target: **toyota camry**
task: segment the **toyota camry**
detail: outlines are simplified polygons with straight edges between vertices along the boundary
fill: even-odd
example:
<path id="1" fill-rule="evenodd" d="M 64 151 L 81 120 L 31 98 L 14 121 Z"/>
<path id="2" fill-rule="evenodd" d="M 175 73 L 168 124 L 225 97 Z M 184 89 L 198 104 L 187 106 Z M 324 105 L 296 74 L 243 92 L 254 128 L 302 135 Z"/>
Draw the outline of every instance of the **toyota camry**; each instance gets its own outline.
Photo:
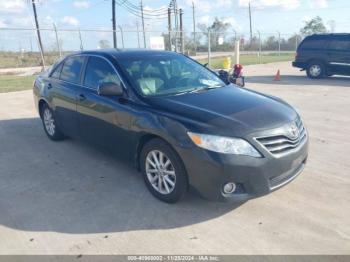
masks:
<path id="1" fill-rule="evenodd" d="M 233 85 L 226 85 L 215 73 L 190 58 L 174 52 L 145 50 L 112 50 L 84 51 L 72 54 L 59 61 L 36 79 L 33 87 L 35 104 L 43 123 L 44 131 L 51 140 L 58 141 L 69 137 L 86 141 L 105 148 L 118 158 L 129 162 L 142 173 L 146 186 L 153 195 L 163 201 L 171 203 L 179 201 L 191 187 L 205 198 L 218 201 L 227 200 L 242 201 L 267 194 L 287 184 L 299 175 L 305 166 L 308 154 L 308 134 L 301 118 L 291 106 L 281 99 Z"/>

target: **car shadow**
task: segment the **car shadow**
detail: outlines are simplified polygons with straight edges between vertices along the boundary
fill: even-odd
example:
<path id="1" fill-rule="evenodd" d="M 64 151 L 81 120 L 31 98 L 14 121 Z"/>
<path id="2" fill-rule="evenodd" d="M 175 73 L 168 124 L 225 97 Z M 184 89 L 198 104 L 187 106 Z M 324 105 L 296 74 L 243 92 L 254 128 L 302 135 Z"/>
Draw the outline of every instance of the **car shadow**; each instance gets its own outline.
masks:
<path id="1" fill-rule="evenodd" d="M 60 142 L 53 142 L 48 139 L 43 131 L 40 119 L 36 118 L 1 120 L 0 123 L 0 218 L 0 224 L 11 228 L 28 231 L 50 231 L 75 234 L 117 232 L 134 230 L 167 229 L 191 225 L 219 217 L 233 210 L 242 204 L 211 202 L 202 199 L 194 193 L 190 193 L 180 202 L 176 204 L 166 204 L 154 198 L 147 190 L 140 174 L 130 166 L 115 159 L 110 155 L 84 143 L 70 139 Z"/>
<path id="2" fill-rule="evenodd" d="M 304 86 L 302 85 L 323 86 L 339 86 L 343 87 L 346 86 L 350 87 L 350 77 L 340 76 L 334 76 L 321 79 L 310 79 L 305 76 L 301 75 L 282 75 L 280 81 L 275 81 L 273 76 L 269 76 L 266 75 L 262 76 L 246 76 L 246 82 L 249 86 L 249 83 L 267 84 L 282 85 L 299 85 Z"/>

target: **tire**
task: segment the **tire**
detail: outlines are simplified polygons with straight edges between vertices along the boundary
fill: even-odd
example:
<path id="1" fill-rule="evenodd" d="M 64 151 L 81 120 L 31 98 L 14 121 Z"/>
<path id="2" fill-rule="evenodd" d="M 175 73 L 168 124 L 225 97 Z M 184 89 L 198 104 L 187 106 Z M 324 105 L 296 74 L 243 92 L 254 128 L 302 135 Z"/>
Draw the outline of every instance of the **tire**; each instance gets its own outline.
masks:
<path id="1" fill-rule="evenodd" d="M 171 146 L 161 139 L 153 139 L 145 144 L 140 155 L 140 166 L 146 186 L 153 196 L 164 202 L 170 203 L 174 203 L 180 200 L 185 194 L 187 192 L 188 186 L 187 174 L 183 163 L 181 159 Z"/>
<path id="2" fill-rule="evenodd" d="M 324 77 L 325 73 L 325 67 L 323 63 L 319 61 L 311 61 L 308 65 L 306 71 L 308 77 L 312 79 L 319 79 Z"/>
<path id="3" fill-rule="evenodd" d="M 56 123 L 53 111 L 52 110 L 47 104 L 42 105 L 41 113 L 41 117 L 45 133 L 51 140 L 56 141 L 60 141 L 64 139 L 65 137 L 63 133 L 61 131 Z"/>

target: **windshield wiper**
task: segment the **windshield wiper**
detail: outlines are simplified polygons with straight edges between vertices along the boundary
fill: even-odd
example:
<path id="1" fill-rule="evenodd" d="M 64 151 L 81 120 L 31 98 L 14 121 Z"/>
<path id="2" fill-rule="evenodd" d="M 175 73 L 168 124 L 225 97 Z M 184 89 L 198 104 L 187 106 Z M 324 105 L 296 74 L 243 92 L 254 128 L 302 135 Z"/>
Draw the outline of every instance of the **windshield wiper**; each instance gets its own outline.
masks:
<path id="1" fill-rule="evenodd" d="M 184 91 L 177 93 L 175 94 L 178 95 L 179 95 L 191 93 L 195 93 L 203 91 L 205 91 L 218 88 L 223 87 L 223 85 L 214 85 L 212 86 L 198 87 L 193 89 Z"/>
<path id="2" fill-rule="evenodd" d="M 191 93 L 199 92 L 204 91 L 205 91 L 218 88 L 223 87 L 223 85 L 214 85 L 212 86 L 208 86 L 196 88 L 191 91 Z"/>

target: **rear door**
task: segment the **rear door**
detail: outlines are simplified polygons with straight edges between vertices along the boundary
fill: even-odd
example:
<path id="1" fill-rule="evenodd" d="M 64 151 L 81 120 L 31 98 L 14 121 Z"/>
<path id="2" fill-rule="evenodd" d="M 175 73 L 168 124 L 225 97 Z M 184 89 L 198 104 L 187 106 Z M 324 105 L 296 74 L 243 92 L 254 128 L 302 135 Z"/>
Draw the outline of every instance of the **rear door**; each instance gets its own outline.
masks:
<path id="1" fill-rule="evenodd" d="M 325 50 L 327 43 L 327 37 L 322 35 L 313 35 L 305 38 L 299 46 L 297 51 L 298 55 L 298 60 L 299 60 L 306 63 L 307 62 L 313 60 L 319 60 L 327 64 L 329 60 L 329 56 Z"/>
<path id="2" fill-rule="evenodd" d="M 336 73 L 341 74 L 350 75 L 350 36 L 342 35 L 337 35 L 331 38 L 328 46 L 327 51 L 329 54 L 330 59 L 329 63 L 331 68 L 332 73 Z"/>
<path id="3" fill-rule="evenodd" d="M 102 96 L 97 93 L 97 89 L 99 85 L 105 82 L 113 82 L 122 86 L 119 76 L 111 63 L 105 58 L 97 56 L 89 56 L 85 70 L 85 75 L 83 81 L 83 87 L 78 95 L 78 104 L 77 109 L 78 113 L 79 133 L 84 139 L 95 144 L 100 145 L 112 151 L 118 155 L 129 159 L 130 145 L 130 135 L 129 131 L 130 123 L 130 108 L 127 102 L 120 97 L 112 96 Z"/>
<path id="4" fill-rule="evenodd" d="M 82 70 L 85 60 L 84 56 L 71 56 L 66 59 L 61 65 L 61 68 L 58 67 L 51 76 L 51 81 L 49 86 L 52 102 L 55 114 L 56 120 L 58 124 L 61 128 L 63 132 L 69 136 L 73 137 L 77 136 L 78 127 L 77 122 L 77 97 L 78 91 L 81 87 L 80 86 L 81 76 Z"/>

